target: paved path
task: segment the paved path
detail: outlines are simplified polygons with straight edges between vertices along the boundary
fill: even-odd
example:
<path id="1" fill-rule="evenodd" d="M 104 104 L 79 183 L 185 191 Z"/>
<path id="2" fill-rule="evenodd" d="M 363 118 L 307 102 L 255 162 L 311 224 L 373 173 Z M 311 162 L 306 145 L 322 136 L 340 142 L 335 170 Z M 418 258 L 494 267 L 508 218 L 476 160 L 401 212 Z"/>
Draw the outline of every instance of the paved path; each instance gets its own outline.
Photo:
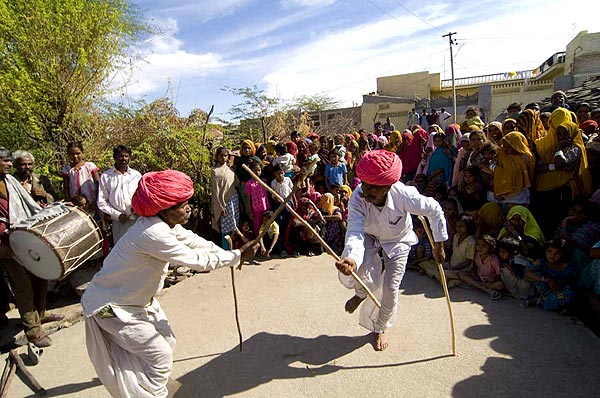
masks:
<path id="1" fill-rule="evenodd" d="M 397 324 L 389 332 L 391 347 L 383 353 L 374 351 L 364 329 L 359 326 L 357 314 L 349 315 L 343 311 L 344 301 L 353 294 L 339 284 L 331 259 L 324 255 L 319 257 L 268 261 L 260 266 L 246 266 L 242 272 L 236 272 L 244 346 L 243 353 L 238 350 L 229 274 L 227 270 L 198 275 L 167 290 L 160 298 L 178 338 L 173 376 L 183 383 L 183 397 L 415 397 L 600 397 L 600 340 L 579 323 L 565 317 L 535 309 L 520 309 L 516 300 L 504 298 L 496 302 L 475 291 L 456 288 L 451 291 L 457 326 L 459 357 L 451 357 L 449 323 L 441 287 L 426 277 L 409 272 L 404 281 Z M 109 397 L 98 381 L 86 353 L 83 322 L 52 335 L 55 344 L 46 350 L 39 365 L 29 368 L 51 397 Z M 34 397 L 33 393 L 16 377 L 8 397 Z"/>

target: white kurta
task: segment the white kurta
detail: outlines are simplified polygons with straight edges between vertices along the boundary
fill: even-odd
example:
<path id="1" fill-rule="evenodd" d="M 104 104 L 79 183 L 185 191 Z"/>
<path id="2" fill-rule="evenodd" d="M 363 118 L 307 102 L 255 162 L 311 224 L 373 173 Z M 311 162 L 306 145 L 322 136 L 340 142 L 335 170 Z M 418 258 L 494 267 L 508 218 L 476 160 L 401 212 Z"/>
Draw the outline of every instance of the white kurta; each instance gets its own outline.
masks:
<path id="1" fill-rule="evenodd" d="M 112 396 L 123 398 L 167 397 L 166 385 L 172 369 L 172 356 L 175 339 L 167 318 L 154 296 L 161 290 L 170 263 L 186 266 L 199 271 L 216 269 L 225 266 L 238 266 L 241 256 L 239 250 L 225 251 L 178 225 L 172 229 L 158 217 L 140 217 L 119 241 L 105 260 L 103 267 L 94 277 L 82 298 L 86 328 L 86 341 L 89 355 L 99 377 Z"/>
<path id="2" fill-rule="evenodd" d="M 442 242 L 447 240 L 446 224 L 442 208 L 434 199 L 421 195 L 416 189 L 398 182 L 391 186 L 384 206 L 379 207 L 365 201 L 362 197 L 362 185 L 357 188 L 349 200 L 348 223 L 345 247 L 342 257 L 348 257 L 354 260 L 358 267 L 356 273 L 374 293 L 379 292 L 382 307 L 378 310 L 370 300 L 363 303 L 361 309 L 360 324 L 369 330 L 380 333 L 384 331 L 393 324 L 397 308 L 399 287 L 403 277 L 410 246 L 416 244 L 418 240 L 412 228 L 411 214 L 426 216 L 429 220 L 435 242 Z M 364 298 L 368 295 L 359 285 L 355 286 L 352 278 L 340 273 L 340 280 L 347 287 L 355 289 L 357 296 Z M 382 272 L 382 264 L 378 252 L 381 247 L 383 251 L 383 261 L 386 272 Z"/>
<path id="3" fill-rule="evenodd" d="M 141 173 L 128 167 L 126 172 L 122 173 L 113 166 L 100 176 L 97 205 L 99 210 L 110 216 L 112 223 L 113 241 L 116 243 L 125 232 L 129 228 L 133 225 L 137 217 L 133 212 L 131 205 L 132 198 L 135 191 L 141 178 Z M 119 219 L 121 214 L 125 214 L 129 216 L 128 221 L 122 222 Z"/>

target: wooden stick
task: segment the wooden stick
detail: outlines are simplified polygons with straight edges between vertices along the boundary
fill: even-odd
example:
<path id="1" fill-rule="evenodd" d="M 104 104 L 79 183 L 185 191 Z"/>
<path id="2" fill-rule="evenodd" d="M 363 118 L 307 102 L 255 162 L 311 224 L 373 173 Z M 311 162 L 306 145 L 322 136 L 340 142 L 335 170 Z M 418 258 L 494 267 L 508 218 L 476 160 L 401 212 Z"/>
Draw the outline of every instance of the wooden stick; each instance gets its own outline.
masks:
<path id="1" fill-rule="evenodd" d="M 7 398 L 8 391 L 14 377 L 16 370 L 16 364 L 9 355 L 6 359 L 5 367 L 3 371 L 0 388 L 0 398 Z"/>
<path id="2" fill-rule="evenodd" d="M 442 264 L 438 262 L 438 268 L 447 304 L 450 319 L 452 338 L 452 352 L 453 356 L 457 356 L 456 347 L 456 343 L 455 324 L 448 288 L 444 270 Z M 434 241 L 432 233 L 426 221 L 423 216 L 418 216 L 418 217 L 422 224 L 428 237 L 433 250 L 434 245 Z"/>
<path id="3" fill-rule="evenodd" d="M 287 200 L 281 197 L 279 194 L 266 184 L 245 165 L 243 166 L 250 176 L 260 184 L 279 201 L 286 205 L 288 209 L 315 237 L 323 247 L 325 251 L 333 257 L 336 261 L 340 261 L 341 259 L 322 238 L 316 230 L 294 210 L 291 206 L 287 205 Z M 365 290 L 367 294 L 379 308 L 381 308 L 381 304 L 371 291 L 355 272 L 353 271 L 351 275 L 356 282 Z"/>
<path id="4" fill-rule="evenodd" d="M 241 353 L 243 346 L 243 338 L 240 324 L 239 315 L 238 303 L 237 296 L 235 281 L 235 273 L 233 267 L 230 267 L 234 302 L 235 316 L 236 323 L 239 339 L 239 349 Z M 234 249 L 233 248 L 233 243 L 231 237 L 228 235 L 226 235 L 225 238 L 228 242 L 230 250 Z"/>

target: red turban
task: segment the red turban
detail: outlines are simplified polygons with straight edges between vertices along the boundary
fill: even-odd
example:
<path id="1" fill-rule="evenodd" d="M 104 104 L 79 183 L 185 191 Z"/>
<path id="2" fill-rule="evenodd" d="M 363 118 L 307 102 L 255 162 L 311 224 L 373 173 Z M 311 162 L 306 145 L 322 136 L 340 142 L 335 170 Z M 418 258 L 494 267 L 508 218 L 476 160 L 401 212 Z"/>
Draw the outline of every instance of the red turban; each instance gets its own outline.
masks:
<path id="1" fill-rule="evenodd" d="M 593 126 L 595 132 L 598 128 L 598 124 L 596 121 L 592 120 L 589 120 L 585 121 L 579 126 L 581 130 L 585 131 L 588 127 Z"/>
<path id="2" fill-rule="evenodd" d="M 181 172 L 173 170 L 163 170 L 165 171 L 150 172 L 143 175 L 133 196 L 132 201 L 132 206 L 135 213 L 141 216 L 148 217 L 155 216 L 160 211 L 186 201 L 191 198 L 194 192 L 193 182 L 190 177 Z"/>
<path id="3" fill-rule="evenodd" d="M 400 159 L 395 153 L 385 150 L 374 150 L 365 154 L 359 161 L 355 168 L 356 174 L 364 183 L 381 186 L 392 185 L 400 180 L 402 169 L 402 163 Z"/>

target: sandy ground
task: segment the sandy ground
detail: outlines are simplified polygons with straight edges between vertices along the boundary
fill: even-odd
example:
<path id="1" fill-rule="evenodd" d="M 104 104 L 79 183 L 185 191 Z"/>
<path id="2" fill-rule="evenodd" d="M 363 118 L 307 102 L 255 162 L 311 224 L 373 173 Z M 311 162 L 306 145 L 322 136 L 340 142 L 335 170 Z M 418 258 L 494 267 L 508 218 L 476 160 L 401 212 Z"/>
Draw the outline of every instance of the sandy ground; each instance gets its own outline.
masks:
<path id="1" fill-rule="evenodd" d="M 244 342 L 243 351 L 239 351 L 229 270 L 200 274 L 165 291 L 159 299 L 167 314 L 177 337 L 173 376 L 182 383 L 181 397 L 441 397 L 600 397 L 600 340 L 578 322 L 566 317 L 536 309 L 520 309 L 517 301 L 509 298 L 493 301 L 477 291 L 455 288 L 450 292 L 456 317 L 458 357 L 451 357 L 449 321 L 441 287 L 431 279 L 409 272 L 403 281 L 398 321 L 388 332 L 391 347 L 383 353 L 372 350 L 370 335 L 358 325 L 358 314 L 350 315 L 343 311 L 343 304 L 353 293 L 340 285 L 331 259 L 325 255 L 318 257 L 267 261 L 259 266 L 246 266 L 236 277 Z M 28 368 L 52 397 L 110 397 L 97 378 L 86 352 L 83 322 L 53 334 L 54 345 L 44 351 L 40 364 Z M 16 377 L 7 397 L 35 397 L 34 393 Z"/>

